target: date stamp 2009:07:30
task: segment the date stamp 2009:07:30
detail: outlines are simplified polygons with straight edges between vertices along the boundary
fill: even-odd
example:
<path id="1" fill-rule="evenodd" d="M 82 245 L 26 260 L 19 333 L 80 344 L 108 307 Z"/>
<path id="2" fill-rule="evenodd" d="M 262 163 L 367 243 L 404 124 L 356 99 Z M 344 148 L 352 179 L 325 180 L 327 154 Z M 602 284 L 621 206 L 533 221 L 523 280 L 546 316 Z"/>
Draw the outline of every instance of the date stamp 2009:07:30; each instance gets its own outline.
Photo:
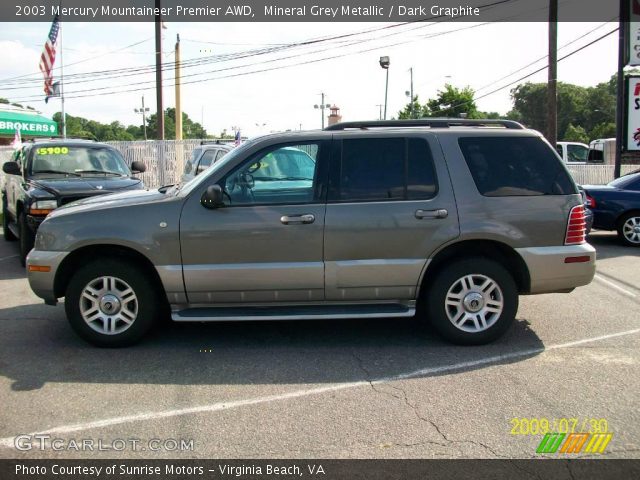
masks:
<path id="1" fill-rule="evenodd" d="M 512 426 L 511 435 L 544 435 L 536 450 L 537 454 L 576 454 L 580 453 L 593 454 L 599 454 L 603 453 L 613 437 L 613 433 L 609 431 L 609 426 L 607 420 L 603 418 L 559 418 L 555 419 L 541 418 L 512 418 L 510 422 Z"/>

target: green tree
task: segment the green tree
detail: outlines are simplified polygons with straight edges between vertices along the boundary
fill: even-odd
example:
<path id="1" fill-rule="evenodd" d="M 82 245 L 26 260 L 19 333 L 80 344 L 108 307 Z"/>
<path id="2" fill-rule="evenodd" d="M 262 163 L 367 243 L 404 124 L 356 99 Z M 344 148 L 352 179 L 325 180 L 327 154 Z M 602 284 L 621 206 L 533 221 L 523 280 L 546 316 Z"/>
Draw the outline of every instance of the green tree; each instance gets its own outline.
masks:
<path id="1" fill-rule="evenodd" d="M 585 129 L 581 126 L 574 126 L 573 124 L 569 124 L 567 128 L 563 137 L 562 137 L 564 141 L 585 143 L 589 143 L 589 137 Z"/>
<path id="2" fill-rule="evenodd" d="M 603 138 L 612 138 L 616 136 L 616 124 L 612 122 L 607 123 L 602 123 L 596 126 L 591 130 L 590 135 L 590 139 L 593 140 Z"/>
<path id="3" fill-rule="evenodd" d="M 188 139 L 207 138 L 207 131 L 198 123 L 189 118 L 185 112 L 182 112 L 183 134 L 183 138 Z M 165 120 L 164 129 L 166 139 L 175 139 L 175 108 L 166 108 L 164 116 Z M 147 119 L 147 128 L 149 138 L 157 138 L 157 114 L 151 114 Z"/>
<path id="4" fill-rule="evenodd" d="M 437 97 L 428 101 L 423 109 L 424 116 L 441 117 L 459 117 L 463 114 L 467 114 L 467 118 L 479 118 L 479 113 L 474 99 L 475 91 L 469 87 L 459 89 L 447 83 L 443 90 L 438 91 Z"/>
<path id="5" fill-rule="evenodd" d="M 404 109 L 398 112 L 398 119 L 417 119 L 423 117 L 423 106 L 419 102 L 418 96 L 416 94 L 411 102 L 406 105 Z"/>

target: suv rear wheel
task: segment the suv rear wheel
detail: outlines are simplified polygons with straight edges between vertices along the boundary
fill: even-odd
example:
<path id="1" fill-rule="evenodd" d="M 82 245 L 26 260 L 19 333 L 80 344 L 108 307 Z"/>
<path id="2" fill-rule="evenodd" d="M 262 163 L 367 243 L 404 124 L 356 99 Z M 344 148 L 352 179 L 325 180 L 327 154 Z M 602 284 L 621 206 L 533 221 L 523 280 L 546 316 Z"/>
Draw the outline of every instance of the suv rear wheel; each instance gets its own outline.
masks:
<path id="1" fill-rule="evenodd" d="M 516 316 L 518 305 L 518 293 L 515 282 L 507 270 L 496 261 L 479 257 L 459 260 L 437 273 L 426 293 L 427 315 L 433 326 L 442 337 L 454 343 L 464 345 L 477 345 L 489 343 L 497 339 L 509 328 Z"/>
<path id="2" fill-rule="evenodd" d="M 72 277 L 65 294 L 65 310 L 70 323 L 75 332 L 86 341 L 101 347 L 122 347 L 131 345 L 139 341 L 152 327 L 156 318 L 160 313 L 157 293 L 140 268 L 116 259 L 108 259 L 95 261 L 79 269 Z"/>

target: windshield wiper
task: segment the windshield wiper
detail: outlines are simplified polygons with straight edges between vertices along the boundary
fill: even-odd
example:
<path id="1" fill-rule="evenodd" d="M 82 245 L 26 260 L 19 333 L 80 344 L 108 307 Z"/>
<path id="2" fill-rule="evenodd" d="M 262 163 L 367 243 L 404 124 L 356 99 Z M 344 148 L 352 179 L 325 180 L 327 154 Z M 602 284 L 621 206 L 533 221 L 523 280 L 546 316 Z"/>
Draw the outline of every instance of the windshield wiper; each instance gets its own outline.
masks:
<path id="1" fill-rule="evenodd" d="M 55 170 L 51 170 L 47 169 L 48 170 L 38 170 L 31 172 L 34 174 L 46 173 L 51 174 L 70 175 L 79 177 L 81 175 L 80 174 L 73 172 Z"/>
<path id="2" fill-rule="evenodd" d="M 75 173 L 78 174 L 90 173 L 110 175 L 123 176 L 123 174 L 119 172 L 106 171 L 100 170 L 76 170 Z"/>

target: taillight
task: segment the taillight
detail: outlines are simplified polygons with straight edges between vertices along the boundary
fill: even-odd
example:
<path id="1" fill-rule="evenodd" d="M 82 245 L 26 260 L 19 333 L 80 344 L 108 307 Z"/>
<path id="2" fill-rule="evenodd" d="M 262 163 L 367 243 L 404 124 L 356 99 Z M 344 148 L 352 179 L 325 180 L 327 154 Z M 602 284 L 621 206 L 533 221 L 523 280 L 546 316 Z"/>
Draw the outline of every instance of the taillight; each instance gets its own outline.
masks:
<path id="1" fill-rule="evenodd" d="M 586 204 L 589 208 L 594 209 L 596 206 L 596 202 L 594 198 L 588 195 L 586 195 Z"/>
<path id="2" fill-rule="evenodd" d="M 565 245 L 576 245 L 585 243 L 586 229 L 585 210 L 583 204 L 572 208 L 569 216 L 565 240 Z"/>

